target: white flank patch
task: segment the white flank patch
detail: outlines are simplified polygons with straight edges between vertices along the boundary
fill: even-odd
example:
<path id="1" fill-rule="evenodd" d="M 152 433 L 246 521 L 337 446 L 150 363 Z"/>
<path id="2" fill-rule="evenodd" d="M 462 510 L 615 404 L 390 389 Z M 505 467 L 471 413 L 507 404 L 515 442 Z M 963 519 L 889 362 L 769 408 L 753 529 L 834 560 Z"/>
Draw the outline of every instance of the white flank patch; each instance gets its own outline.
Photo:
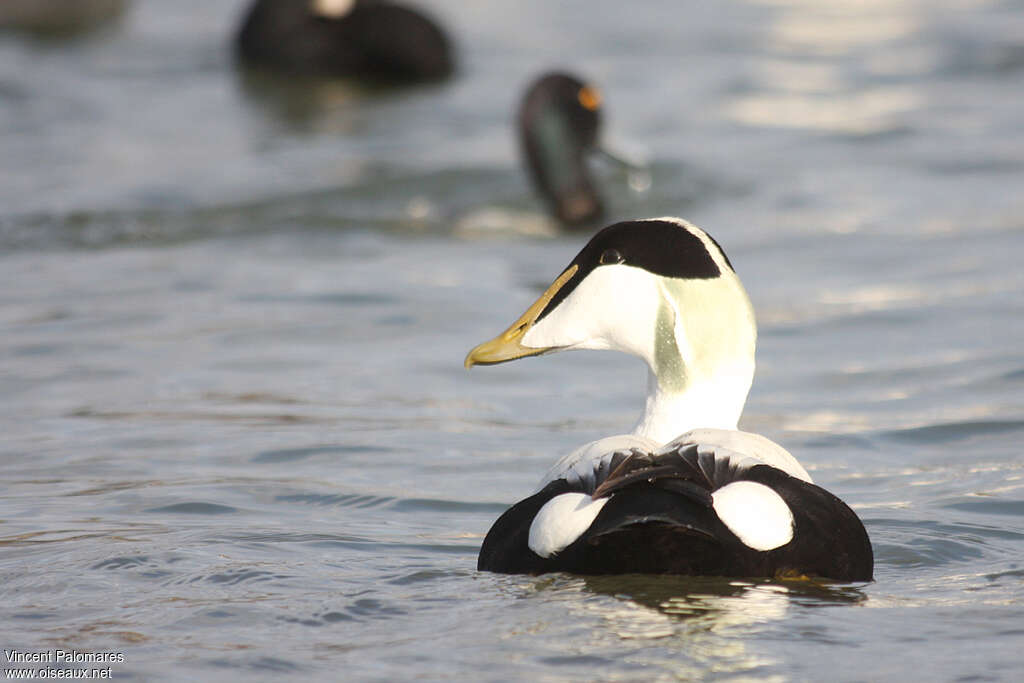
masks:
<path id="1" fill-rule="evenodd" d="M 566 548 L 581 536 L 590 526 L 609 498 L 592 499 L 589 495 L 581 493 L 566 493 L 555 497 L 546 503 L 538 512 L 530 526 L 528 542 L 528 547 L 540 557 L 548 558 Z"/>
<path id="2" fill-rule="evenodd" d="M 737 481 L 720 488 L 712 494 L 714 510 L 725 525 L 747 546 L 760 551 L 772 550 L 789 542 L 793 538 L 794 519 L 791 511 L 783 499 L 773 490 L 765 485 L 749 481 Z"/>

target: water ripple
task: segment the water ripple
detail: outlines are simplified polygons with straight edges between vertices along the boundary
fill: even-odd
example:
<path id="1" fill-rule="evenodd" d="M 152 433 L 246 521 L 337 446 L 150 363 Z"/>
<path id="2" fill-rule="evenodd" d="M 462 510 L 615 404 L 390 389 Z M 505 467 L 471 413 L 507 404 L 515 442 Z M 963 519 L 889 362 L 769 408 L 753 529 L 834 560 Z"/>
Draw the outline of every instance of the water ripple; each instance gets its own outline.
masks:
<path id="1" fill-rule="evenodd" d="M 315 613 L 309 617 L 282 616 L 282 621 L 315 627 L 326 626 L 333 624 L 356 621 L 363 622 L 369 622 L 407 615 L 408 611 L 396 606 L 392 602 L 374 597 L 363 597 L 354 600 L 343 606 Z"/>
<path id="2" fill-rule="evenodd" d="M 933 424 L 923 426 L 879 432 L 878 436 L 899 441 L 918 443 L 937 443 L 962 440 L 980 436 L 1004 434 L 1024 430 L 1024 420 L 977 420 Z"/>
<path id="3" fill-rule="evenodd" d="M 114 570 L 126 568 L 134 568 L 142 566 L 150 566 L 152 562 L 151 558 L 144 555 L 138 556 L 125 556 L 109 558 L 95 564 L 89 569 L 102 570 Z"/>
<path id="4" fill-rule="evenodd" d="M 945 503 L 941 506 L 947 509 L 999 515 L 1008 515 L 1024 520 L 1024 500 L 1010 500 L 981 495 L 958 499 L 954 502 Z M 1005 538 L 1017 540 L 1024 539 L 1024 533 L 1012 531 L 1000 528 L 1000 532 Z M 1024 529 L 1024 521 L 1020 526 Z"/>
<path id="5" fill-rule="evenodd" d="M 279 579 L 292 578 L 287 575 L 260 570 L 246 569 L 237 569 L 208 575 L 203 579 L 213 584 L 236 585 L 242 583 L 261 582 Z"/>
<path id="6" fill-rule="evenodd" d="M 1020 541 L 1024 535 L 1000 527 L 961 523 L 945 523 L 930 521 L 914 521 L 891 519 L 874 519 L 867 523 L 874 531 L 873 540 L 877 565 L 891 565 L 915 567 L 933 567 L 979 560 L 991 552 L 998 552 L 1006 540 Z"/>
<path id="7" fill-rule="evenodd" d="M 323 494 L 306 493 L 302 494 L 288 494 L 275 497 L 276 501 L 287 502 L 304 503 L 318 506 L 368 508 L 375 508 L 387 505 L 395 500 L 394 498 L 367 494 Z"/>
<path id="8" fill-rule="evenodd" d="M 316 455 L 331 454 L 336 455 L 356 453 L 371 453 L 390 452 L 390 449 L 371 445 L 334 445 L 330 446 L 319 446 L 299 448 L 269 450 L 259 453 L 250 460 L 254 463 L 271 463 L 292 462 L 305 459 Z"/>
<path id="9" fill-rule="evenodd" d="M 239 512 L 237 508 L 220 504 L 204 502 L 186 502 L 154 508 L 145 509 L 144 512 L 155 513 L 189 514 L 200 515 L 210 515 L 229 514 Z"/>

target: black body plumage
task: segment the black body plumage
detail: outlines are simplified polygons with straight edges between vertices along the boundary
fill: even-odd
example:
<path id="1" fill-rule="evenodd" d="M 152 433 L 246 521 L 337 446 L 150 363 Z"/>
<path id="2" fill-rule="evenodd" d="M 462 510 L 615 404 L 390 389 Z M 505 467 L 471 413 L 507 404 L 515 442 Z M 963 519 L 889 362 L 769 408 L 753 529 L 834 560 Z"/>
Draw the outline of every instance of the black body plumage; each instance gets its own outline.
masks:
<path id="1" fill-rule="evenodd" d="M 608 468 L 598 472 L 593 492 L 559 479 L 547 484 L 541 491 L 512 506 L 495 522 L 484 540 L 478 559 L 478 569 L 504 573 L 541 573 L 561 571 L 583 574 L 637 573 L 766 577 L 804 575 L 847 581 L 872 580 L 874 554 L 865 528 L 854 512 L 838 498 L 818 486 L 805 482 L 769 465 L 737 466 L 729 457 L 701 451 L 695 444 L 657 455 L 635 452 L 615 454 Z M 786 544 L 768 551 L 754 550 L 738 538 L 717 515 L 712 503 L 713 492 L 736 481 L 751 481 L 771 488 L 789 506 L 794 522 L 793 538 Z M 611 496 L 587 530 L 570 545 L 547 559 L 529 549 L 529 528 L 540 509 L 555 496 L 571 492 L 588 493 L 596 498 Z"/>
<path id="2" fill-rule="evenodd" d="M 441 79 L 452 73 L 454 64 L 453 51 L 450 40 L 438 24 L 414 9 L 381 0 L 355 0 L 348 12 L 334 17 L 316 12 L 310 0 L 256 0 L 249 10 L 236 38 L 236 52 L 245 63 L 290 74 L 357 78 L 371 81 L 394 82 L 414 82 Z"/>

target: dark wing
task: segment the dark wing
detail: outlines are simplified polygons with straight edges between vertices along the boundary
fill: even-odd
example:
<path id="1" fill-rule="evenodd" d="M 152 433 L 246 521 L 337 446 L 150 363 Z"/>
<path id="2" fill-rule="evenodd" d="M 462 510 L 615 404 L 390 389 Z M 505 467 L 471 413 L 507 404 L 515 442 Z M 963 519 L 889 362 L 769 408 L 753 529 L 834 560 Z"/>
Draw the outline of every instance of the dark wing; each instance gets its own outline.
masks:
<path id="1" fill-rule="evenodd" d="M 595 488 L 594 498 L 611 497 L 586 533 L 560 555 L 562 562 L 574 566 L 570 571 L 581 573 L 665 573 L 695 575 L 726 575 L 738 573 L 732 569 L 742 545 L 717 516 L 713 508 L 712 492 L 738 478 L 741 469 L 733 465 L 729 457 L 701 451 L 693 444 L 664 453 L 654 454 L 633 452 Z"/>
<path id="2" fill-rule="evenodd" d="M 814 575 L 842 581 L 869 581 L 873 579 L 873 549 L 865 527 L 854 511 L 839 498 L 823 488 L 790 476 L 778 469 L 765 465 L 753 466 L 743 478 L 768 486 L 778 493 L 790 508 L 794 517 L 794 536 L 791 542 L 772 551 L 773 574 L 795 574 Z"/>
<path id="3" fill-rule="evenodd" d="M 720 538 L 732 536 L 712 510 L 711 488 L 719 478 L 715 473 L 731 471 L 725 462 L 716 465 L 714 455 L 698 454 L 696 446 L 687 446 L 671 453 L 656 456 L 636 450 L 616 453 L 595 471 L 597 490 L 592 491 L 571 485 L 563 479 L 556 480 L 534 495 L 515 504 L 497 520 L 485 538 L 478 560 L 478 569 L 508 573 L 538 573 L 561 571 L 590 574 L 601 573 L 707 573 L 692 559 L 714 556 L 716 567 L 724 566 L 726 553 L 711 550 L 720 545 Z M 543 559 L 528 548 L 529 531 L 534 518 L 543 506 L 554 497 L 569 492 L 591 493 L 594 498 L 611 497 L 594 522 L 581 537 L 555 556 Z"/>

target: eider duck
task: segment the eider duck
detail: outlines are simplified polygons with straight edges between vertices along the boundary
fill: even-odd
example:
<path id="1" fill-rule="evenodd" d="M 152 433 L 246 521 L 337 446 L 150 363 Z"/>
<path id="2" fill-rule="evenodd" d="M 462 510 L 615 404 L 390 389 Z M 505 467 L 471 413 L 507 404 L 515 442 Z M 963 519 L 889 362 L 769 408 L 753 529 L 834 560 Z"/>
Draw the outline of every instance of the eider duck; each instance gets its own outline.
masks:
<path id="1" fill-rule="evenodd" d="M 446 77 L 453 72 L 453 51 L 448 37 L 436 23 L 416 10 L 384 0 L 256 0 L 247 13 L 236 39 L 236 52 L 243 62 L 291 74 L 336 77 L 351 77 L 374 81 L 409 82 L 431 81 Z"/>
<path id="2" fill-rule="evenodd" d="M 681 219 L 663 218 L 616 223 L 599 231 L 528 310 L 502 334 L 471 349 L 464 362 L 467 368 L 571 349 L 611 349 L 638 355 L 649 365 L 648 394 L 645 409 L 632 434 L 607 437 L 584 446 L 559 461 L 545 476 L 536 493 L 510 507 L 491 527 L 479 552 L 478 569 L 506 573 L 539 573 L 562 571 L 583 574 L 644 573 L 762 577 L 814 576 L 843 581 L 871 581 L 874 555 L 866 530 L 856 514 L 837 497 L 814 484 L 805 469 L 784 448 L 762 436 L 736 430 L 753 376 L 756 326 L 751 302 L 723 250 L 706 232 Z"/>
<path id="3" fill-rule="evenodd" d="M 521 153 L 533 185 L 558 220 L 569 227 L 590 227 L 604 215 L 604 206 L 587 166 L 587 156 L 597 153 L 628 168 L 635 165 L 601 147 L 599 140 L 602 110 L 602 95 L 598 88 L 566 73 L 552 72 L 537 78 L 526 90 L 518 111 L 518 133 Z"/>
<path id="4" fill-rule="evenodd" d="M 129 4 L 129 0 L 3 0 L 0 4 L 0 30 L 11 30 L 20 31 L 39 37 L 56 37 L 76 35 L 96 29 L 121 17 Z"/>

